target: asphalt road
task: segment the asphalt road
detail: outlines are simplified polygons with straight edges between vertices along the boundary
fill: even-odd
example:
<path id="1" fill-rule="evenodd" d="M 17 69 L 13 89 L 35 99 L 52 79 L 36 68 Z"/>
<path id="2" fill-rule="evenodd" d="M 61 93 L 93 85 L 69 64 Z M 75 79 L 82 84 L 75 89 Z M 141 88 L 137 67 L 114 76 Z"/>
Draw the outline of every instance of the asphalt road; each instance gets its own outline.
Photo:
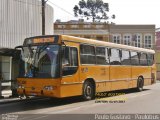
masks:
<path id="1" fill-rule="evenodd" d="M 3 117 L 8 115 L 9 114 L 16 115 L 14 116 L 9 116 L 12 117 L 16 117 L 17 114 L 19 119 L 20 117 L 20 120 L 26 120 L 31 119 L 29 120 L 40 119 L 47 120 L 52 119 L 56 119 L 60 120 L 66 118 L 68 118 L 68 120 L 72 120 L 70 118 L 72 115 L 72 118 L 78 120 L 78 118 L 83 119 L 82 113 L 83 114 L 106 114 L 110 113 L 117 114 L 160 114 L 160 81 L 155 84 L 150 86 L 146 86 L 144 87 L 144 91 L 140 92 L 137 92 L 133 90 L 128 90 L 109 92 L 110 93 L 108 97 L 105 97 L 106 93 L 100 94 L 97 95 L 97 99 L 95 100 L 87 101 L 83 101 L 80 97 L 76 97 L 61 99 L 48 99 L 48 98 L 30 101 L 17 102 L 5 104 L 1 104 L 0 107 L 0 114 L 3 114 Z M 103 96 L 101 95 L 105 96 L 99 100 L 99 96 Z M 120 96 L 115 96 L 113 95 L 117 94 Z M 73 115 L 73 114 L 77 114 L 75 115 L 77 116 Z M 122 94 L 124 95 L 119 95 Z M 68 114 L 70 115 L 65 115 Z M 89 116 L 92 117 L 94 116 Z"/>

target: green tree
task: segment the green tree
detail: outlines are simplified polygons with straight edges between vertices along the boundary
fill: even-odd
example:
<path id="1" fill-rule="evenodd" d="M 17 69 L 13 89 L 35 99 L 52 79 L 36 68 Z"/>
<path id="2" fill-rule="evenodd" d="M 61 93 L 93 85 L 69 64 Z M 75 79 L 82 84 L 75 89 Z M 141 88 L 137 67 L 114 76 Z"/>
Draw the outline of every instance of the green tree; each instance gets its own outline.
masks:
<path id="1" fill-rule="evenodd" d="M 106 21 L 107 20 L 110 18 L 114 19 L 115 19 L 115 15 L 113 15 L 110 17 L 107 14 L 108 11 L 109 13 L 109 4 L 107 3 L 105 3 L 101 0 L 88 0 L 86 1 L 83 0 L 79 1 L 78 5 L 75 5 L 73 9 L 75 17 L 80 17 L 78 16 L 85 17 L 86 17 L 88 21 L 91 17 L 93 23 L 94 22 L 100 22 L 102 20 Z"/>

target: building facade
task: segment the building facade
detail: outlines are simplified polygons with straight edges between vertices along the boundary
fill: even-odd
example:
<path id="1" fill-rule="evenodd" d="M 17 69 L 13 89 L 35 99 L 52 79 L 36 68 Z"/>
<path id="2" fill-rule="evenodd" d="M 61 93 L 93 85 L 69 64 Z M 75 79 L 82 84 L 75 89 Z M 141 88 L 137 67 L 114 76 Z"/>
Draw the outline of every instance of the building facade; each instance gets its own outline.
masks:
<path id="1" fill-rule="evenodd" d="M 150 49 L 155 49 L 155 25 L 111 25 L 110 29 L 110 34 L 112 35 L 111 42 L 122 44 L 138 47 Z"/>
<path id="2" fill-rule="evenodd" d="M 82 21 L 84 20 L 74 21 L 62 22 L 58 20 L 54 23 L 54 33 L 57 34 L 64 34 L 81 37 L 95 39 L 110 42 L 138 47 L 156 50 L 156 54 L 157 70 L 157 79 L 160 79 L 160 28 L 159 31 L 157 33 L 157 41 L 155 42 L 156 37 L 155 36 L 155 25 L 122 25 L 103 23 L 89 23 Z M 156 49 L 156 43 L 157 44 L 157 51 Z"/>
<path id="3" fill-rule="evenodd" d="M 129 45 L 137 47 L 147 48 L 150 49 L 154 49 L 155 47 L 155 25 L 120 25 L 104 23 L 90 23 L 84 22 L 81 20 L 77 21 L 72 21 L 64 22 L 56 21 L 54 24 L 54 34 L 64 34 L 76 36 L 81 37 L 94 39 L 121 44 Z"/>
<path id="4" fill-rule="evenodd" d="M 63 34 L 70 35 L 74 36 L 87 38 L 100 40 L 105 41 L 109 41 L 109 25 L 106 23 L 93 23 L 85 22 L 82 20 L 76 21 L 70 20 L 72 21 L 64 22 L 56 21 L 54 24 L 54 34 Z"/>
<path id="5" fill-rule="evenodd" d="M 33 36 L 37 36 L 42 34 L 42 20 L 41 15 L 42 17 L 41 6 L 41 1 L 39 0 L 0 0 L 0 80 L 12 80 L 16 78 L 18 73 L 18 64 L 16 60 L 10 55 L 5 55 L 4 50 L 7 53 L 14 49 L 17 46 L 22 45 L 25 38 Z M 50 5 L 46 4 L 46 16 L 45 14 L 46 21 L 46 25 L 45 31 L 46 29 L 46 34 L 53 34 L 53 9 Z M 3 85 L 7 84 L 8 83 L 4 83 Z"/>
<path id="6" fill-rule="evenodd" d="M 156 56 L 157 70 L 157 79 L 160 80 L 160 28 L 156 30 Z"/>
<path id="7" fill-rule="evenodd" d="M 23 42 L 26 37 L 41 35 L 42 34 L 41 29 L 42 29 L 41 10 L 41 1 L 37 0 L 0 0 L 0 48 L 14 48 L 15 46 L 22 45 Z M 47 4 L 46 7 L 46 34 L 53 34 L 53 27 L 52 29 L 53 23 L 53 8 Z"/>

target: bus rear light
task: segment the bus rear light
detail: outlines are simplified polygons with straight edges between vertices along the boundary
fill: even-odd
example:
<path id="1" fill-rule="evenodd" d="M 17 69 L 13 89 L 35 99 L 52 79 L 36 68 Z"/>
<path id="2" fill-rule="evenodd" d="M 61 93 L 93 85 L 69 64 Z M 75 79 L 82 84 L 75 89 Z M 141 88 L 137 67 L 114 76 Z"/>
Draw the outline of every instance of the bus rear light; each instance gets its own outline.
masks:
<path id="1" fill-rule="evenodd" d="M 151 73 L 151 84 L 155 83 L 156 82 L 155 79 L 155 74 L 153 73 Z"/>

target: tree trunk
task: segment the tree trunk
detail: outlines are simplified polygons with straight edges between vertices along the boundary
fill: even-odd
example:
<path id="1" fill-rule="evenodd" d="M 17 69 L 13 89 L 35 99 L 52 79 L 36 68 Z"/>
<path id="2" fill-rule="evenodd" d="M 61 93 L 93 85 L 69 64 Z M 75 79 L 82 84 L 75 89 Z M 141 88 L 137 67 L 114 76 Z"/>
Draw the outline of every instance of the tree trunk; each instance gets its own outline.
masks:
<path id="1" fill-rule="evenodd" d="M 95 18 L 93 16 L 92 18 L 92 22 L 95 22 Z"/>

